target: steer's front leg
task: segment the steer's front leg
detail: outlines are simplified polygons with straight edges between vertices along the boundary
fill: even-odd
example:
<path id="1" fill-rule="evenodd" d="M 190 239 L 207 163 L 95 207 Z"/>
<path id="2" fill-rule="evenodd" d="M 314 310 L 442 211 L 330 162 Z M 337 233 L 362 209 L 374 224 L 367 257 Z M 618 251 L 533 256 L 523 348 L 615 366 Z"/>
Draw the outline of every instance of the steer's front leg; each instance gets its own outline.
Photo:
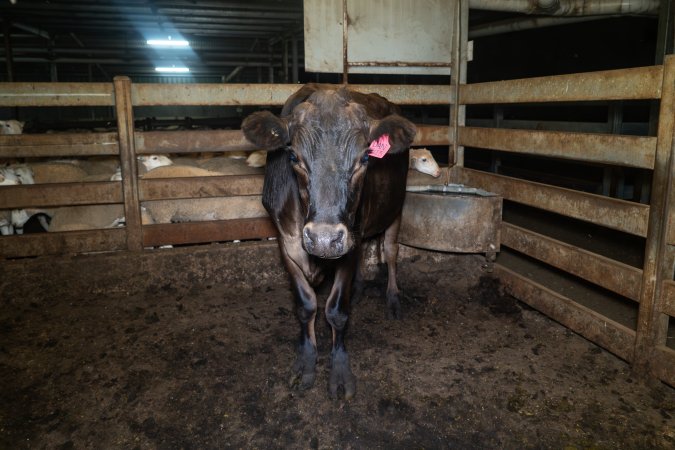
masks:
<path id="1" fill-rule="evenodd" d="M 315 332 L 315 320 L 317 308 L 316 295 L 304 272 L 309 272 L 309 263 L 305 253 L 296 249 L 297 245 L 280 243 L 280 247 L 283 261 L 291 277 L 296 304 L 296 310 L 300 325 L 300 337 L 297 357 L 292 367 L 290 381 L 291 386 L 297 386 L 301 389 L 307 389 L 313 386 L 316 376 L 315 371 L 317 359 L 317 348 Z"/>
<path id="2" fill-rule="evenodd" d="M 326 303 L 326 317 L 332 328 L 333 338 L 331 356 L 331 365 L 329 381 L 329 393 L 332 398 L 337 398 L 341 389 L 344 393 L 344 399 L 350 399 L 355 394 L 356 386 L 356 377 L 351 373 L 349 358 L 344 341 L 350 306 L 350 293 L 358 252 L 353 250 L 351 253 L 343 257 L 337 266 L 333 285 Z"/>

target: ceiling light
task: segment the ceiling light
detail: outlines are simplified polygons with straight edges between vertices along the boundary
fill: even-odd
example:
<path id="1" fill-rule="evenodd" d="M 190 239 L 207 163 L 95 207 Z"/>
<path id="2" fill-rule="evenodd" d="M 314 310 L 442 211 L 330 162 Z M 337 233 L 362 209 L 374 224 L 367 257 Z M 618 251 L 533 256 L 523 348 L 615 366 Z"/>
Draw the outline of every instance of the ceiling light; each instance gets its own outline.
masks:
<path id="1" fill-rule="evenodd" d="M 175 73 L 187 73 L 189 72 L 189 68 L 187 67 L 155 67 L 156 72 Z"/>
<path id="2" fill-rule="evenodd" d="M 160 47 L 189 47 L 189 42 L 185 40 L 181 39 L 177 40 L 173 40 L 169 35 L 168 39 L 151 39 L 146 41 L 148 45 Z"/>

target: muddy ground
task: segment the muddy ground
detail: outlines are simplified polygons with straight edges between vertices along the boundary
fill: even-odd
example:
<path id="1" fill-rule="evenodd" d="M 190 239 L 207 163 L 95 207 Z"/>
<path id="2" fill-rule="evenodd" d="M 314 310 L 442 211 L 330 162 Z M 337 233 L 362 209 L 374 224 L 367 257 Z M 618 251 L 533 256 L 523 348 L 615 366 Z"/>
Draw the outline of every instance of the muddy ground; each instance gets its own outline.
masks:
<path id="1" fill-rule="evenodd" d="M 481 269 L 482 259 L 476 256 L 454 256 L 442 264 L 423 255 L 404 260 L 399 268 L 401 286 L 405 293 L 402 321 L 387 320 L 384 307 L 382 277 L 368 284 L 363 300 L 353 307 L 347 343 L 358 384 L 353 400 L 330 400 L 327 394 L 327 364 L 331 332 L 322 315 L 318 323 L 319 355 L 317 383 L 308 391 L 291 390 L 287 382 L 298 333 L 289 285 L 282 277 L 264 277 L 248 285 L 187 278 L 171 283 L 151 282 L 140 291 L 130 293 L 119 287 L 94 286 L 85 294 L 70 293 L 66 287 L 39 290 L 21 298 L 5 284 L 0 313 L 0 449 L 38 448 L 59 449 L 209 449 L 213 448 L 408 449 L 418 448 L 487 449 L 675 449 L 675 390 L 659 382 L 637 378 L 626 363 L 533 310 L 500 293 L 497 282 Z"/>

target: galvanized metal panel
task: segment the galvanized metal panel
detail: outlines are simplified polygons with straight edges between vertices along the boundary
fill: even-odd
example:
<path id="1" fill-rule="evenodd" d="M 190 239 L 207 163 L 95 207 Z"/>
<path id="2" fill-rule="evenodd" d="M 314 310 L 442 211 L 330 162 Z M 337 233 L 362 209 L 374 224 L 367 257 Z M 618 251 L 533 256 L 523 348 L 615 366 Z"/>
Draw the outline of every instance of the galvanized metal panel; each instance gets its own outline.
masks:
<path id="1" fill-rule="evenodd" d="M 18 106 L 22 107 L 31 106 L 110 106 L 114 105 L 113 87 L 111 83 L 28 83 L 18 82 L 8 83 L 0 83 L 0 106 Z"/>
<path id="2" fill-rule="evenodd" d="M 663 66 L 651 66 L 635 68 L 542 77 L 471 84 L 460 86 L 460 104 L 494 104 L 581 101 L 660 99 Z"/>
<path id="3" fill-rule="evenodd" d="M 147 225 L 143 227 L 143 246 L 171 245 L 252 239 L 261 239 L 277 236 L 277 231 L 271 220 L 266 218 L 238 219 L 219 221 Z"/>
<path id="4" fill-rule="evenodd" d="M 450 73 L 449 67 L 436 67 L 451 64 L 451 39 L 456 8 L 456 0 L 385 0 L 371 1 L 347 0 L 348 26 L 346 32 L 348 62 L 355 66 L 350 68 L 351 73 L 446 74 Z M 343 0 L 304 0 L 305 69 L 309 71 L 343 73 Z M 373 66 L 369 63 L 380 63 Z"/>
<path id="5" fill-rule="evenodd" d="M 549 289 L 497 263 L 494 270 L 507 292 L 553 319 L 613 353 L 630 362 L 633 356 L 633 346 L 635 339 L 635 331 L 575 302 L 571 299 Z"/>
<path id="6" fill-rule="evenodd" d="M 646 236 L 649 206 L 548 185 L 465 168 L 459 168 L 456 172 L 457 182 L 471 186 L 479 187 L 500 194 L 506 199 L 607 227 L 639 236 Z"/>
<path id="7" fill-rule="evenodd" d="M 45 233 L 5 236 L 0 237 L 0 258 L 9 258 L 54 255 L 63 255 L 79 253 L 111 251 L 118 251 L 127 249 L 126 238 L 126 230 L 122 227 L 113 229 L 99 230 L 77 231 L 58 233 Z"/>
<path id="8" fill-rule="evenodd" d="M 653 169 L 656 150 L 656 137 L 649 137 L 563 132 L 488 128 L 460 127 L 459 132 L 459 141 L 461 145 L 519 153 L 555 157 L 580 161 L 613 164 L 625 166 Z"/>
<path id="9" fill-rule="evenodd" d="M 7 209 L 37 207 L 47 207 L 67 205 L 108 204 L 124 202 L 119 182 L 80 182 L 78 183 L 57 183 L 34 185 L 1 186 L 0 191 L 0 205 Z"/>
<path id="10" fill-rule="evenodd" d="M 517 226 L 503 221 L 502 226 L 502 244 L 524 254 L 575 275 L 633 300 L 639 301 L 642 270 L 610 259 L 563 242 Z"/>
<path id="11" fill-rule="evenodd" d="M 402 244 L 426 249 L 451 252 L 474 253 L 495 252 L 499 251 L 502 198 L 496 195 L 470 188 L 455 189 L 451 186 L 409 186 L 404 203 L 398 240 Z"/>
<path id="12" fill-rule="evenodd" d="M 66 156 L 105 155 L 114 155 L 119 154 L 117 133 L 56 133 L 54 134 L 33 134 L 11 135 L 0 135 L 0 157 L 43 157 Z"/>
<path id="13" fill-rule="evenodd" d="M 139 179 L 140 201 L 169 199 L 174 198 L 195 198 L 244 195 L 261 195 L 264 175 L 241 175 L 239 176 L 173 178 L 169 179 Z"/>

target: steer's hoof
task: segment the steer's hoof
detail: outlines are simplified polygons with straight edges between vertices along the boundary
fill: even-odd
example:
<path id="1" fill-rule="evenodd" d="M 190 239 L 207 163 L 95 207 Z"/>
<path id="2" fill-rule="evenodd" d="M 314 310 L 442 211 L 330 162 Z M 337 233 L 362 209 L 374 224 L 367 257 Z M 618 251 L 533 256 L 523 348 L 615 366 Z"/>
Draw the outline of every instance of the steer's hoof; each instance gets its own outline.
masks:
<path id="1" fill-rule="evenodd" d="M 387 317 L 390 319 L 400 320 L 402 315 L 401 312 L 401 307 L 400 303 L 399 294 L 393 294 L 391 295 L 387 295 Z"/>
<path id="2" fill-rule="evenodd" d="M 317 356 L 316 349 L 309 345 L 299 348 L 298 356 L 291 369 L 291 374 L 289 382 L 290 386 L 302 390 L 308 389 L 312 387 L 315 381 L 316 376 L 315 371 Z"/>
<path id="3" fill-rule="evenodd" d="M 329 394 L 332 399 L 338 399 L 341 393 L 346 401 L 347 400 L 351 399 L 354 395 L 356 391 L 356 379 L 350 369 L 349 359 L 348 354 L 343 350 L 333 352 L 329 380 Z"/>

